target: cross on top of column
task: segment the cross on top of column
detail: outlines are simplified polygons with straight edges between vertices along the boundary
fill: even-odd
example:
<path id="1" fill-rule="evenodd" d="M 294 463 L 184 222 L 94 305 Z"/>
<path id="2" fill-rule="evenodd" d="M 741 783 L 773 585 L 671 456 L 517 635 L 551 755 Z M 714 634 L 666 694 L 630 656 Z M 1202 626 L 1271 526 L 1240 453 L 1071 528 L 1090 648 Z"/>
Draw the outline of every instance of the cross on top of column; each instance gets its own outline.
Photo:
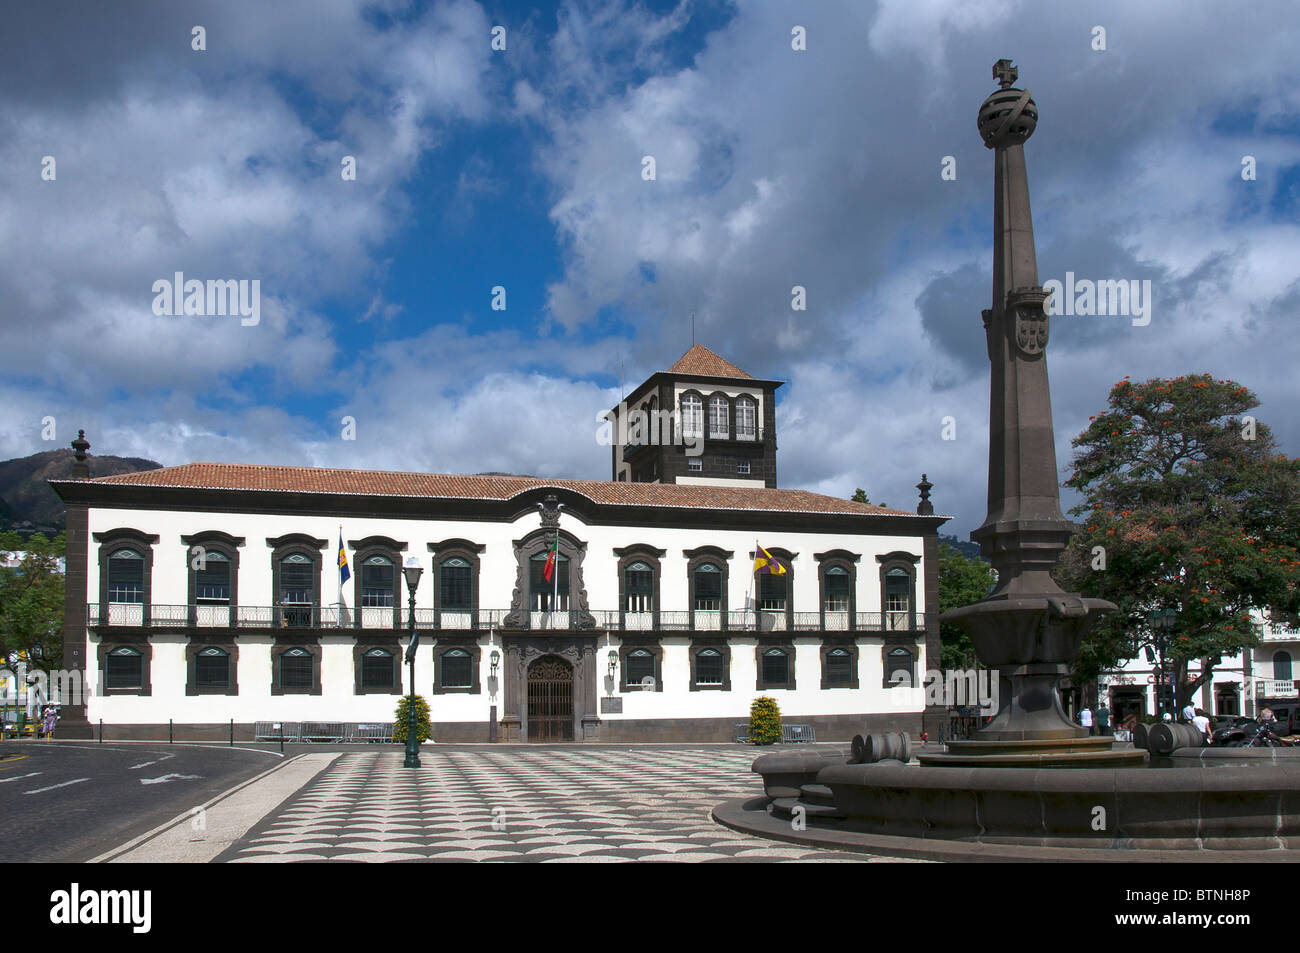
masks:
<path id="1" fill-rule="evenodd" d="M 999 82 L 1001 88 L 1005 89 L 1011 87 L 1016 81 L 1018 77 L 1018 69 L 1012 63 L 1011 59 L 999 59 L 994 65 L 992 70 L 993 78 Z"/>

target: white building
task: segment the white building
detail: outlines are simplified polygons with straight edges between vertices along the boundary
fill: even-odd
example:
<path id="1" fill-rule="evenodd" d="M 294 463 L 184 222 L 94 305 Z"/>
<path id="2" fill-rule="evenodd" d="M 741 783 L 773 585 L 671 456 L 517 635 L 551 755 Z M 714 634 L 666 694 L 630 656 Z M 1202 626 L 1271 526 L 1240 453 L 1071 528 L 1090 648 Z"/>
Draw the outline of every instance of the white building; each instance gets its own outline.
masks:
<path id="1" fill-rule="evenodd" d="M 1295 618 L 1276 610 L 1253 610 L 1259 641 L 1257 645 L 1234 656 L 1226 656 L 1215 666 L 1210 680 L 1203 684 L 1194 695 L 1193 704 L 1211 715 L 1256 715 L 1265 707 L 1271 708 L 1282 722 L 1300 732 L 1300 698 L 1293 675 L 1293 663 L 1300 649 L 1300 629 Z M 1142 656 L 1101 675 L 1098 680 L 1100 696 L 1119 720 L 1128 712 L 1151 713 L 1156 712 L 1157 666 Z M 1198 672 L 1197 663 L 1193 662 L 1192 671 Z"/>
<path id="2" fill-rule="evenodd" d="M 415 689 L 429 700 L 438 741 L 487 741 L 494 721 L 503 740 L 730 741 L 759 694 L 777 698 L 786 723 L 811 724 L 821 737 L 844 739 L 863 730 L 921 730 L 925 708 L 920 678 L 938 664 L 937 531 L 947 517 L 933 515 L 924 478 L 921 505 L 912 513 L 764 485 L 775 464 L 748 485 L 728 474 L 687 483 L 632 482 L 616 448 L 614 482 L 199 463 L 97 479 L 86 479 L 84 443 L 77 449 L 79 478 L 51 483 L 67 504 L 68 554 L 64 665 L 86 668 L 87 704 L 65 710 L 61 731 L 86 734 L 102 720 L 104 737 L 159 737 L 173 722 L 177 737 L 250 736 L 256 721 L 367 723 L 392 721 L 397 696 L 410 690 L 405 662 L 411 619 L 401 567 L 411 559 L 424 570 L 415 595 Z M 746 455 L 751 435 L 726 425 L 718 406 L 702 442 L 706 461 Z M 782 575 L 753 573 L 756 541 L 788 570 Z M 715 395 L 732 382 L 696 373 L 687 394 Z M 775 450 L 775 414 L 768 410 L 759 441 Z M 340 539 L 351 575 L 338 598 Z M 547 553 L 557 547 L 556 572 L 545 580 Z M 691 473 L 674 458 L 659 474 Z M 686 443 L 678 439 L 663 452 L 685 455 Z M 929 731 L 947 722 L 940 708 Z"/>

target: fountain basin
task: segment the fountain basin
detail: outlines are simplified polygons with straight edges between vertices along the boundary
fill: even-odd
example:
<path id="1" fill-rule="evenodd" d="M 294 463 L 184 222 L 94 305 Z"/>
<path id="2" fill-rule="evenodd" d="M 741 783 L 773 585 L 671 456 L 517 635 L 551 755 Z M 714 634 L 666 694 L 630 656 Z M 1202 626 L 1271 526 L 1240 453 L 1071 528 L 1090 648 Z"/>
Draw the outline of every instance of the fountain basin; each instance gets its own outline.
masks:
<path id="1" fill-rule="evenodd" d="M 1079 768 L 931 767 L 888 762 L 872 764 L 829 764 L 818 773 L 815 783 L 830 790 L 839 820 L 808 817 L 808 825 L 850 837 L 856 835 L 899 842 L 950 842 L 954 844 L 1160 852 L 1283 852 L 1300 850 L 1300 757 L 1265 751 L 1238 756 L 1233 767 L 1213 767 L 1216 757 L 1231 749 L 1200 749 L 1172 762 L 1194 770 L 1154 770 L 1150 768 Z M 785 798 L 773 813 L 791 816 L 792 804 Z M 752 832 L 774 837 L 773 831 L 754 828 Z M 763 758 L 754 767 L 764 775 Z"/>

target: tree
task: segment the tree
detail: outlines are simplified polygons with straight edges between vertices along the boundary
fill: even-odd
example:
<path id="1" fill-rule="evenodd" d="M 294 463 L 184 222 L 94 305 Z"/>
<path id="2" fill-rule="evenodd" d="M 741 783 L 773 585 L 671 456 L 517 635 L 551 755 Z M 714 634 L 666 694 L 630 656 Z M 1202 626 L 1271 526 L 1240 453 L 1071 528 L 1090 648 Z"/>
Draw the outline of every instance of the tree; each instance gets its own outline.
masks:
<path id="1" fill-rule="evenodd" d="M 18 566 L 0 566 L 0 666 L 7 665 L 11 654 L 20 653 L 36 668 L 47 670 L 58 669 L 62 663 L 62 639 L 65 581 L 57 561 L 66 554 L 63 533 L 50 540 L 38 532 L 25 541 L 15 532 L 0 533 L 0 553 L 8 559 L 22 554 Z"/>
<path id="2" fill-rule="evenodd" d="M 761 696 L 752 701 L 748 733 L 749 742 L 756 745 L 772 744 L 781 740 L 782 736 L 781 718 L 778 704 L 775 699 L 767 696 Z"/>
<path id="3" fill-rule="evenodd" d="M 1250 610 L 1268 607 L 1294 612 L 1300 599 L 1300 461 L 1278 454 L 1270 429 L 1245 413 L 1259 404 L 1247 387 L 1203 374 L 1133 384 L 1127 378 L 1112 387 L 1107 406 L 1074 441 L 1073 473 L 1065 484 L 1080 491 L 1085 501 L 1071 511 L 1087 517 L 1055 571 L 1064 588 L 1115 602 L 1119 611 L 1105 615 L 1084 646 L 1074 675 L 1086 683 L 1103 670 L 1138 655 L 1144 642 L 1155 646 L 1175 674 L 1177 706 L 1186 705 L 1225 655 L 1234 655 L 1258 642 Z M 1167 632 L 1152 624 L 1157 612 L 1174 617 Z"/>
<path id="4" fill-rule="evenodd" d="M 939 547 L 938 573 L 939 607 L 940 613 L 972 604 L 984 599 L 997 578 L 988 563 L 977 557 L 968 557 L 946 543 Z M 942 647 L 941 665 L 945 669 L 964 669 L 972 667 L 975 657 L 973 648 L 965 632 L 954 623 L 941 623 L 940 631 Z"/>
<path id="5" fill-rule="evenodd" d="M 418 693 L 415 697 L 415 715 L 416 739 L 418 743 L 422 743 L 432 738 L 432 726 L 430 722 L 430 710 L 428 702 Z M 402 695 L 399 699 L 395 714 L 393 741 L 404 743 L 407 739 L 408 723 L 410 703 L 410 696 Z"/>
<path id="6" fill-rule="evenodd" d="M 855 491 L 854 495 L 850 499 L 854 502 L 869 504 L 871 504 L 871 502 L 868 498 L 864 489 L 859 487 Z M 872 504 L 883 507 L 887 507 L 886 503 L 882 502 L 877 504 Z"/>

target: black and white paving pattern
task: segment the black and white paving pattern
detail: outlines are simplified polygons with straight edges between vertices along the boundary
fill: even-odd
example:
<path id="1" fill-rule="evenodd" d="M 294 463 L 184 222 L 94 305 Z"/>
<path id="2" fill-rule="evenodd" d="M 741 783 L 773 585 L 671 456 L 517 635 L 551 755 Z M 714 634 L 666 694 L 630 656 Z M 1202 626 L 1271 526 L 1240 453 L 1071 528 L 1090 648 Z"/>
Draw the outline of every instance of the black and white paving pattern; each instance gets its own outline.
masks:
<path id="1" fill-rule="evenodd" d="M 795 846 L 736 833 L 713 822 L 709 811 L 722 800 L 760 795 L 760 779 L 749 771 L 756 750 L 738 746 L 422 747 L 420 769 L 403 768 L 401 752 L 346 752 L 215 859 L 237 863 L 304 861 L 618 862 L 641 861 L 716 862 L 868 862 L 887 858 Z"/>

